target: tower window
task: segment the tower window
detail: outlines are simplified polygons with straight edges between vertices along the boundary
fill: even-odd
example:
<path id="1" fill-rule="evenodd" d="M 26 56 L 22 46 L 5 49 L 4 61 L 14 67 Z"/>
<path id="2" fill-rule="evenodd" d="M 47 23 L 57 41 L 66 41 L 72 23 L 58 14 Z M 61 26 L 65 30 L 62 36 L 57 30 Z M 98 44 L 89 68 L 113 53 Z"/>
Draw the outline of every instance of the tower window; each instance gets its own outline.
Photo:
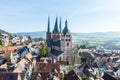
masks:
<path id="1" fill-rule="evenodd" d="M 67 42 L 67 39 L 66 40 Z"/>
<path id="2" fill-rule="evenodd" d="M 70 37 L 70 35 L 65 36 L 68 37 Z"/>
<path id="3" fill-rule="evenodd" d="M 69 46 L 69 43 L 67 43 L 67 46 Z"/>
<path id="4" fill-rule="evenodd" d="M 69 41 L 71 41 L 70 38 Z"/>

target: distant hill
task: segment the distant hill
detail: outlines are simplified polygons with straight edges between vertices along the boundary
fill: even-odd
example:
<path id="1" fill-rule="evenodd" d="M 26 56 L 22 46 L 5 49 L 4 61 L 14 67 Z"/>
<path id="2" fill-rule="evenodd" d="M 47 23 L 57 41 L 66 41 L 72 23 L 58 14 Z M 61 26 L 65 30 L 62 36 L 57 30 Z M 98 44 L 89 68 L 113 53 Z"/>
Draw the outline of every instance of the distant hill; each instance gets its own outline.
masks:
<path id="1" fill-rule="evenodd" d="M 33 38 L 40 38 L 40 37 L 45 39 L 46 35 L 46 32 L 44 31 L 38 31 L 34 32 L 23 32 L 17 33 L 13 33 L 13 35 L 25 36 L 29 36 Z"/>
<path id="2" fill-rule="evenodd" d="M 86 44 L 88 42 L 92 45 L 104 44 L 110 42 L 108 41 L 112 42 L 110 41 L 115 42 L 117 42 L 115 41 L 120 42 L 120 32 L 96 32 L 94 33 L 72 33 L 72 38 L 74 43 L 79 44 Z M 31 36 L 33 38 L 40 38 L 41 37 L 45 39 L 46 37 L 46 32 L 44 31 L 39 31 L 35 32 L 28 32 L 22 33 L 24 32 L 20 33 L 13 33 L 14 35 L 27 36 Z"/>
<path id="3" fill-rule="evenodd" d="M 88 40 L 95 40 L 93 39 L 97 40 L 95 39 L 107 40 L 111 39 L 120 38 L 120 32 L 97 32 L 93 33 L 72 33 L 72 35 L 73 39 L 77 39 Z M 13 33 L 14 35 L 27 36 L 31 36 L 33 38 L 37 38 L 41 37 L 45 39 L 46 35 L 46 32 L 44 31 L 39 31 L 35 32 L 23 32 L 17 33 Z M 2 30 L 0 30 L 0 32 L 8 33 L 9 35 L 9 33 Z"/>
<path id="4" fill-rule="evenodd" d="M 12 36 L 12 34 L 1 29 L 0 28 L 0 33 L 7 34 L 10 36 Z"/>

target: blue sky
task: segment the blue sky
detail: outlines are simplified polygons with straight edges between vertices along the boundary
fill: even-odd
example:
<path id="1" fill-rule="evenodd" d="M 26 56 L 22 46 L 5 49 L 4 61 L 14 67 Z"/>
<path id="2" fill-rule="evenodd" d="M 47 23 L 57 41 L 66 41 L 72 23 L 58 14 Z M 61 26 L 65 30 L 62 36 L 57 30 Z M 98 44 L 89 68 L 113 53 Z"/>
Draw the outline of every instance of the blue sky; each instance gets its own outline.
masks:
<path id="1" fill-rule="evenodd" d="M 0 3 L 0 29 L 6 30 L 6 31 L 14 33 L 15 32 L 23 32 L 42 31 L 46 31 L 47 27 L 47 22 L 48 16 L 50 16 L 50 20 L 51 30 L 53 29 L 55 21 L 56 16 L 61 17 L 62 19 L 62 28 L 64 28 L 64 23 L 67 18 L 68 22 L 68 26 L 71 32 L 83 32 L 87 33 L 92 32 L 107 32 L 114 31 L 112 32 L 118 31 L 116 32 L 120 31 L 120 0 L 1 0 Z"/>

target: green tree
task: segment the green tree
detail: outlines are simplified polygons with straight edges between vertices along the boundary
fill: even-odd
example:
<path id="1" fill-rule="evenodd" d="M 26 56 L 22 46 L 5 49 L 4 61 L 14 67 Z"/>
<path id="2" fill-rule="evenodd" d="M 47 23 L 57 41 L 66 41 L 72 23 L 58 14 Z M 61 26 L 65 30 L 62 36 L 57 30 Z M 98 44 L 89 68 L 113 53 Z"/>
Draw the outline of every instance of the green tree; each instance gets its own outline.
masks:
<path id="1" fill-rule="evenodd" d="M 9 60 L 6 58 L 3 59 L 3 64 L 7 62 Z"/>
<path id="2" fill-rule="evenodd" d="M 0 35 L 1 36 L 2 36 L 1 32 Z"/>
<path id="3" fill-rule="evenodd" d="M 81 50 L 82 49 L 85 49 L 87 47 L 84 45 L 80 45 Z"/>
<path id="4" fill-rule="evenodd" d="M 41 46 L 40 50 L 41 54 L 38 56 L 42 57 L 45 57 L 47 54 L 47 49 L 45 43 L 42 43 Z"/>
<path id="5" fill-rule="evenodd" d="M 2 47 L 2 41 L 0 39 L 0 44 Z"/>
<path id="6" fill-rule="evenodd" d="M 31 38 L 32 37 L 28 36 L 28 39 L 31 40 Z"/>

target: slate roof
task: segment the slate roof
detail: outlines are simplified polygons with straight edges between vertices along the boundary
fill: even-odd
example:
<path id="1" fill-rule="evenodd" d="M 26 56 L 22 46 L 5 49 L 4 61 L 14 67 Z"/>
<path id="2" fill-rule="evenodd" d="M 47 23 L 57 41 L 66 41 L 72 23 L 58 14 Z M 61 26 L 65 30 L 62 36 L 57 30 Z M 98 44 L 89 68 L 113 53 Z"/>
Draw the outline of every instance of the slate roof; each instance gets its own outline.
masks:
<path id="1" fill-rule="evenodd" d="M 18 73 L 12 73 L 8 72 L 10 73 L 0 73 L 0 80 L 17 80 L 18 78 Z"/>
<path id="2" fill-rule="evenodd" d="M 19 55 L 20 54 L 21 54 L 25 51 L 29 52 L 29 48 L 25 47 L 21 48 L 17 50 Z"/>
<path id="3" fill-rule="evenodd" d="M 56 17 L 55 25 L 54 28 L 53 33 L 58 33 L 59 32 L 58 25 L 58 18 Z"/>
<path id="4" fill-rule="evenodd" d="M 52 44 L 52 39 L 48 39 L 50 40 L 46 40 L 47 45 L 49 48 Z"/>
<path id="5" fill-rule="evenodd" d="M 39 62 L 40 60 L 40 58 L 38 57 L 36 57 L 36 61 Z"/>
<path id="6" fill-rule="evenodd" d="M 117 80 L 117 79 L 106 73 L 105 72 L 102 78 L 105 80 Z"/>
<path id="7" fill-rule="evenodd" d="M 10 72 L 14 72 L 13 71 L 15 68 L 15 66 L 12 66 L 8 68 L 9 73 Z"/>
<path id="8" fill-rule="evenodd" d="M 60 40 L 59 40 L 55 42 L 51 39 L 47 40 L 46 41 L 48 47 L 52 46 L 56 46 L 60 47 L 61 45 Z"/>
<path id="9" fill-rule="evenodd" d="M 67 25 L 67 19 L 65 23 L 65 29 L 64 27 L 63 31 L 64 37 L 68 31 L 69 31 Z"/>
<path id="10" fill-rule="evenodd" d="M 61 51 L 59 51 L 52 49 L 51 52 L 52 55 L 57 56 L 61 55 L 63 52 Z"/>
<path id="11" fill-rule="evenodd" d="M 77 75 L 74 70 L 69 71 L 71 72 L 67 72 L 69 73 L 65 75 L 64 80 L 81 80 Z"/>
<path id="12" fill-rule="evenodd" d="M 3 72 L 8 72 L 8 70 L 4 68 L 0 68 L 0 73 Z"/>
<path id="13" fill-rule="evenodd" d="M 47 33 L 50 33 L 50 18 L 48 16 L 48 26 Z"/>
<path id="14" fill-rule="evenodd" d="M 60 47 L 61 46 L 60 41 L 59 39 L 58 41 L 54 42 L 53 40 L 52 42 L 52 46 L 56 46 Z"/>

